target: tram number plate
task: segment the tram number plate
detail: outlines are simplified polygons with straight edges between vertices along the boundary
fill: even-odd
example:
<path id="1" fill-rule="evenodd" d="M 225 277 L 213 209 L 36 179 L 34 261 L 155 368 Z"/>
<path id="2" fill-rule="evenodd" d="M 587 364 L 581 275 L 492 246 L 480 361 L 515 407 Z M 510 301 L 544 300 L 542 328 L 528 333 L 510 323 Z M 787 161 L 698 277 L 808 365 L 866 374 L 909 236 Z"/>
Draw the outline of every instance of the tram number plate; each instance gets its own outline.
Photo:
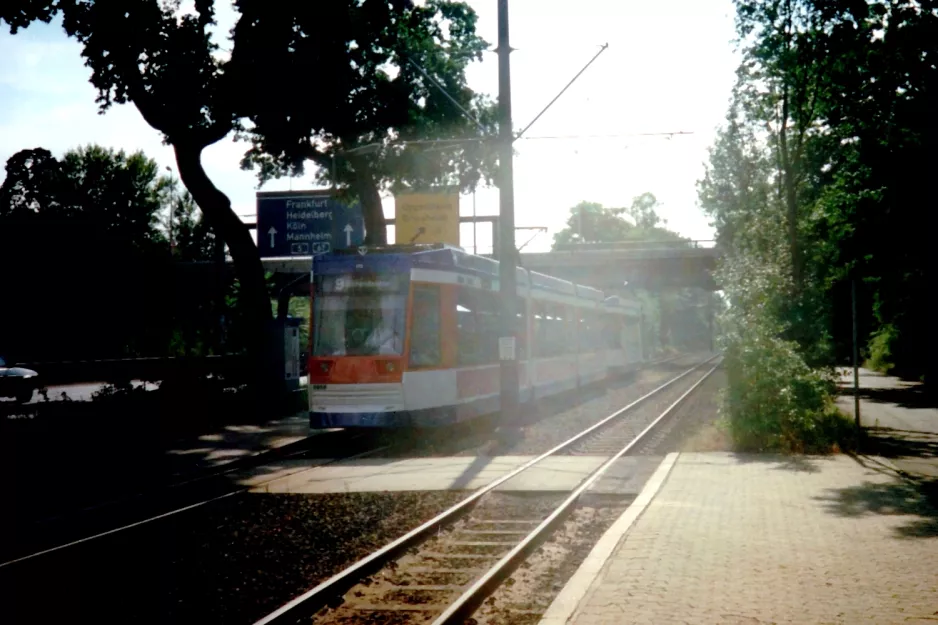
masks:
<path id="1" fill-rule="evenodd" d="M 322 384 L 313 384 L 315 385 L 311 385 L 311 389 L 314 390 L 326 390 L 327 386 L 328 385 Z"/>

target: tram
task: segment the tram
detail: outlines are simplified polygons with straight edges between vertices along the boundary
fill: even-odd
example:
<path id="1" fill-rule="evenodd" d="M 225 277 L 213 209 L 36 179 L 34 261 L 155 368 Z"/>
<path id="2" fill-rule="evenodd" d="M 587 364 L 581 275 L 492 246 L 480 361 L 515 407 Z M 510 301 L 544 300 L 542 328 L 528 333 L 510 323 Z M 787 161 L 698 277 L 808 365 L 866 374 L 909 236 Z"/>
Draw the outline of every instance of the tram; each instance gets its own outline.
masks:
<path id="1" fill-rule="evenodd" d="M 308 363 L 310 427 L 397 428 L 443 426 L 499 411 L 500 381 L 499 358 L 499 262 L 444 244 L 352 248 L 314 257 L 311 278 L 310 353 Z M 603 291 L 518 267 L 517 272 L 517 325 L 515 329 L 520 401 L 527 402 L 605 380 L 642 363 L 640 306 L 604 295 Z"/>

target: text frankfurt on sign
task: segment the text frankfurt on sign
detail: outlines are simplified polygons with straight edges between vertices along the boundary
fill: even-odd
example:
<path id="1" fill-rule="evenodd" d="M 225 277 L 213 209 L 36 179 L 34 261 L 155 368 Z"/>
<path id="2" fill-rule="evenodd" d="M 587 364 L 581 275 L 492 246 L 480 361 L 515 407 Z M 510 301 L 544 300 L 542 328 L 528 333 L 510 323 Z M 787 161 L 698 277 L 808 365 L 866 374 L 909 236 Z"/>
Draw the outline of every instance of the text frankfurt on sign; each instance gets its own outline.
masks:
<path id="1" fill-rule="evenodd" d="M 460 237 L 459 224 L 459 196 L 457 192 L 447 192 L 412 193 L 395 194 L 395 242 L 400 243 L 446 243 L 458 246 Z"/>
<path id="2" fill-rule="evenodd" d="M 362 212 L 359 205 L 348 206 L 336 199 L 328 192 L 307 191 L 303 192 L 261 192 L 257 194 L 257 242 L 261 258 L 319 255 L 333 250 L 360 245 L 364 239 L 364 230 Z"/>

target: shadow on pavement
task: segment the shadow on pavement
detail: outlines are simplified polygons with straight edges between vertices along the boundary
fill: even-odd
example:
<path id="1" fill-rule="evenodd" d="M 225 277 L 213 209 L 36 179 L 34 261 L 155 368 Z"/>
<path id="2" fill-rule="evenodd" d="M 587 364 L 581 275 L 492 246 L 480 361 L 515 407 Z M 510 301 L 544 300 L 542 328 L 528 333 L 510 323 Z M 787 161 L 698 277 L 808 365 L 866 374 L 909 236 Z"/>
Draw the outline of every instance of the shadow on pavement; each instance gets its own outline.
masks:
<path id="1" fill-rule="evenodd" d="M 817 464 L 823 460 L 823 457 L 812 457 L 797 455 L 765 454 L 735 452 L 731 455 L 739 464 L 763 464 L 770 463 L 775 464 L 774 469 L 802 473 L 817 473 L 821 471 L 821 467 Z"/>
<path id="2" fill-rule="evenodd" d="M 884 515 L 904 515 L 919 517 L 895 529 L 900 538 L 927 538 L 938 537 L 938 434 L 886 428 L 865 428 L 860 454 L 854 458 L 866 468 L 894 479 L 889 483 L 865 483 L 861 485 L 837 490 L 832 496 L 824 499 L 833 513 L 845 517 L 861 517 L 869 514 Z"/>
<path id="3" fill-rule="evenodd" d="M 902 407 L 915 409 L 928 408 L 938 408 L 938 396 L 925 390 L 924 384 L 907 384 L 902 386 L 890 388 L 860 388 L 860 398 L 875 403 L 895 404 Z M 852 385 L 841 385 L 841 392 L 842 396 L 852 401 L 853 393 Z"/>
<path id="4" fill-rule="evenodd" d="M 863 453 L 890 458 L 905 458 L 938 459 L 938 433 L 896 429 L 883 427 L 865 427 L 864 432 L 864 438 L 861 449 Z"/>
<path id="5" fill-rule="evenodd" d="M 867 481 L 857 485 L 829 490 L 826 495 L 814 498 L 823 503 L 830 513 L 844 518 L 860 518 L 873 515 L 906 516 L 909 520 L 894 528 L 895 537 L 905 539 L 938 537 L 938 474 L 912 473 L 876 456 L 859 455 L 852 457 L 865 468 L 891 478 L 889 483 Z M 826 458 L 822 456 L 793 456 L 758 454 L 733 453 L 734 460 L 742 464 L 771 464 L 773 469 L 805 473 L 815 473 L 821 471 Z M 915 446 L 906 449 L 904 453 L 921 452 L 930 454 L 927 447 Z"/>
<path id="6" fill-rule="evenodd" d="M 938 537 L 938 479 L 933 478 L 917 480 L 900 478 L 890 483 L 876 483 L 866 482 L 861 485 L 836 490 L 831 496 L 822 498 L 832 513 L 842 517 L 857 518 L 872 514 L 879 515 L 897 515 L 919 517 L 896 528 L 895 531 L 899 538 L 931 538 Z M 895 472 L 885 467 L 875 468 L 869 463 L 863 463 L 869 468 L 895 476 Z"/>

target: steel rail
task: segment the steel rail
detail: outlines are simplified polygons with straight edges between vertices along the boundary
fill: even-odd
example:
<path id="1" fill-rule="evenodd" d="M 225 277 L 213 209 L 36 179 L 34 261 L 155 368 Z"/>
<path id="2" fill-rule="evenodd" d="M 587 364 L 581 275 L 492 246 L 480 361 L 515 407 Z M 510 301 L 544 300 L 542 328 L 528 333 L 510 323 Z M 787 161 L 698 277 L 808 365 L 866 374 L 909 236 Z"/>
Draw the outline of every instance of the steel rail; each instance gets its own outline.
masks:
<path id="1" fill-rule="evenodd" d="M 574 508 L 579 499 L 613 464 L 637 444 L 711 375 L 721 365 L 719 363 L 714 366 L 624 447 L 584 479 L 576 489 L 543 521 L 516 546 L 504 556 L 446 609 L 438 618 L 433 621 L 432 625 L 451 625 L 461 622 L 472 614 L 478 607 L 524 559 L 528 553 L 537 547 Z"/>
<path id="2" fill-rule="evenodd" d="M 572 445 L 613 420 L 627 413 L 672 385 L 720 356 L 716 354 L 685 371 L 570 438 L 513 470 L 481 487 L 463 500 L 378 550 L 367 556 L 255 622 L 255 625 L 294 623 L 301 618 L 310 616 L 358 583 L 362 579 L 373 573 L 439 528 L 467 511 L 482 497 L 502 484 L 558 452 Z"/>
<path id="3" fill-rule="evenodd" d="M 266 450 L 248 458 L 240 458 L 225 465 L 189 476 L 185 479 L 157 487 L 153 490 L 140 492 L 124 497 L 97 503 L 73 512 L 54 516 L 37 521 L 37 525 L 45 525 L 101 510 L 113 506 L 130 503 L 145 497 L 165 493 L 200 482 L 221 478 L 232 473 L 249 470 L 273 461 L 280 461 L 310 452 L 306 446 L 317 437 L 309 436 L 276 449 Z M 382 446 L 364 452 L 331 460 L 322 464 L 303 468 L 248 487 L 238 488 L 222 494 L 187 505 L 181 506 L 106 530 L 4 561 L 0 563 L 0 569 L 125 531 L 215 502 L 273 482 L 340 461 L 360 458 L 386 450 L 389 446 Z M 649 369 L 675 360 L 683 356 L 679 355 L 646 363 L 640 368 Z M 337 434 L 344 430 L 334 428 L 323 432 L 324 435 Z M 349 443 L 359 439 L 363 436 L 353 436 Z"/>

